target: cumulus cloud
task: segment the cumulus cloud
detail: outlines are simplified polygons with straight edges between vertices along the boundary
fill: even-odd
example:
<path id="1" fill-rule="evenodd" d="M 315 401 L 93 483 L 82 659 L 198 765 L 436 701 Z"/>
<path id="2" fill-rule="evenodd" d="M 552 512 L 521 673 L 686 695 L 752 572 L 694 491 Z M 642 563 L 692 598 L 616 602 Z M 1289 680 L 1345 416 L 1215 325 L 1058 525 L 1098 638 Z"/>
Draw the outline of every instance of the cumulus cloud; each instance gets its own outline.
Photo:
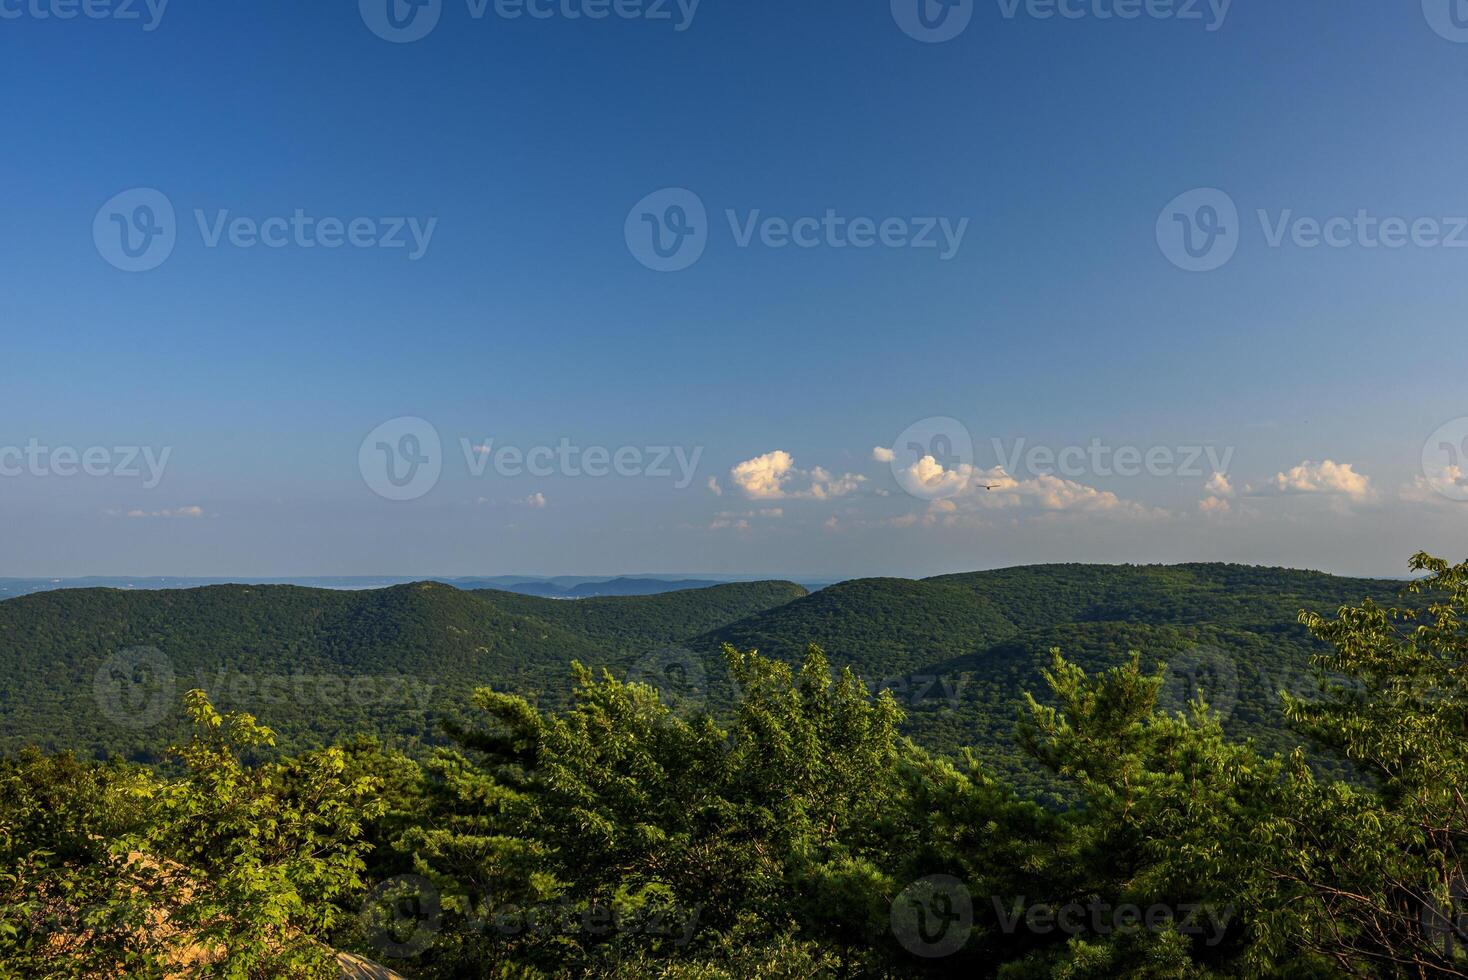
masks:
<path id="1" fill-rule="evenodd" d="M 749 500 L 808 499 L 829 499 L 847 495 L 855 491 L 866 477 L 850 473 L 836 476 L 818 466 L 807 471 L 797 468 L 793 457 L 786 451 L 776 450 L 740 463 L 730 469 L 730 478 Z"/>
<path id="2" fill-rule="evenodd" d="M 889 448 L 879 446 L 874 448 L 872 452 L 872 457 L 874 461 L 887 463 L 891 463 L 895 458 L 895 454 L 893 450 Z"/>
<path id="3" fill-rule="evenodd" d="M 965 463 L 947 469 L 932 456 L 925 456 L 912 464 L 902 475 L 904 485 L 934 499 L 929 508 L 929 519 L 952 519 L 962 512 L 1015 509 L 1025 509 L 1048 513 L 1080 512 L 1132 517 L 1166 517 L 1166 512 L 1123 499 L 1114 493 L 1052 475 L 1040 475 L 1021 480 L 1010 475 L 1002 465 L 986 471 Z"/>
<path id="4" fill-rule="evenodd" d="M 1231 512 L 1231 505 L 1229 501 L 1221 497 L 1204 497 L 1199 503 L 1199 509 L 1205 514 L 1219 515 Z"/>
<path id="5" fill-rule="evenodd" d="M 1352 464 L 1335 462 L 1328 459 L 1320 462 L 1305 461 L 1287 471 L 1275 474 L 1266 490 L 1278 494 L 1320 494 L 1346 498 L 1354 502 L 1362 502 L 1372 499 L 1376 495 L 1368 476 L 1355 471 Z"/>
<path id="6" fill-rule="evenodd" d="M 1233 496 L 1235 491 L 1227 476 L 1220 472 L 1215 472 L 1205 483 L 1204 488 L 1205 496 L 1198 503 L 1199 510 L 1206 516 L 1221 516 L 1231 512 L 1232 507 L 1228 498 Z"/>
<path id="7" fill-rule="evenodd" d="M 735 465 L 730 472 L 731 480 L 750 499 L 778 499 L 785 495 L 784 484 L 789 478 L 794 467 L 794 459 L 788 452 L 777 450 Z"/>
<path id="8" fill-rule="evenodd" d="M 728 530 L 747 531 L 751 529 L 751 521 L 760 518 L 768 520 L 778 520 L 784 517 L 784 509 L 779 507 L 771 507 L 744 511 L 722 511 L 715 515 L 709 526 L 709 530 Z"/>
<path id="9" fill-rule="evenodd" d="M 205 517 L 204 509 L 196 505 L 189 505 L 176 508 L 153 511 L 138 509 L 130 510 L 121 515 L 131 519 L 197 519 Z M 117 516 L 120 511 L 108 511 L 110 515 Z"/>
<path id="10" fill-rule="evenodd" d="M 1461 467 L 1453 465 L 1427 476 L 1418 475 L 1413 482 L 1400 488 L 1398 495 L 1403 501 L 1423 505 L 1459 504 L 1468 499 L 1468 475 Z"/>
<path id="11" fill-rule="evenodd" d="M 812 483 L 810 491 L 796 495 L 822 499 L 845 496 L 856 491 L 866 478 L 860 475 L 848 473 L 837 477 L 820 467 L 815 467 L 809 472 Z"/>

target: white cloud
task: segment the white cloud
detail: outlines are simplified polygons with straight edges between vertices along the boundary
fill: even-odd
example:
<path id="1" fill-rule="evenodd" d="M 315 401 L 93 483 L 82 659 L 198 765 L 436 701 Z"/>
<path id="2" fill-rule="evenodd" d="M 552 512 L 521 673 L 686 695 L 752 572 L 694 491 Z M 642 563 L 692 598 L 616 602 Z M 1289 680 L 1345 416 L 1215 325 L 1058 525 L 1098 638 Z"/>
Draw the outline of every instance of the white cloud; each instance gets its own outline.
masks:
<path id="1" fill-rule="evenodd" d="M 784 484 L 789 478 L 794 467 L 794 459 L 788 452 L 779 450 L 739 463 L 731 469 L 730 476 L 734 483 L 751 499 L 778 499 L 785 496 Z"/>
<path id="2" fill-rule="evenodd" d="M 848 473 L 838 477 L 818 466 L 808 471 L 797 468 L 793 457 L 786 451 L 776 450 L 740 463 L 730 469 L 730 478 L 749 500 L 806 499 L 829 499 L 847 495 L 855 491 L 866 478 L 862 476 Z"/>
<path id="3" fill-rule="evenodd" d="M 962 464 L 949 471 L 932 456 L 928 454 L 915 462 L 904 471 L 908 479 L 901 482 L 910 489 L 917 487 L 925 497 L 944 498 L 965 493 L 973 488 L 978 470 L 969 464 Z"/>
<path id="4" fill-rule="evenodd" d="M 1460 505 L 1462 501 L 1468 500 L 1468 474 L 1459 466 L 1448 466 L 1439 474 L 1429 476 L 1417 475 L 1412 484 L 1401 487 L 1398 492 L 1399 498 L 1407 502 L 1424 505 Z"/>
<path id="5" fill-rule="evenodd" d="M 529 507 L 533 509 L 543 509 L 547 507 L 548 501 L 544 493 L 538 492 L 514 501 L 515 504 Z"/>
<path id="6" fill-rule="evenodd" d="M 1224 473 L 1215 472 L 1206 482 L 1204 486 L 1205 496 L 1198 503 L 1199 510 L 1205 515 L 1216 517 L 1231 513 L 1232 507 L 1227 498 L 1234 495 L 1234 488 Z"/>
<path id="7" fill-rule="evenodd" d="M 749 517 L 753 515 L 749 513 L 741 514 L 734 512 L 721 512 L 714 517 L 709 526 L 709 530 L 720 530 L 731 529 L 739 531 L 750 531 Z"/>
<path id="8" fill-rule="evenodd" d="M 1229 501 L 1221 497 L 1206 497 L 1199 501 L 1199 508 L 1204 514 L 1215 515 L 1225 514 L 1231 512 L 1231 505 Z"/>
<path id="9" fill-rule="evenodd" d="M 879 446 L 874 448 L 872 452 L 872 457 L 874 461 L 888 463 L 892 462 L 895 458 L 895 454 L 893 450 L 889 448 Z"/>
<path id="10" fill-rule="evenodd" d="M 723 496 L 723 489 L 716 476 L 709 476 L 707 483 L 708 489 L 716 496 Z"/>
<path id="11" fill-rule="evenodd" d="M 1042 475 L 1020 480 L 1008 474 L 1003 465 L 984 471 L 965 463 L 947 470 L 931 456 L 925 456 L 907 469 L 904 483 L 921 486 L 935 499 L 929 509 L 929 517 L 959 512 L 1024 508 L 1052 513 L 1061 512 L 1109 513 L 1121 516 L 1144 517 L 1166 516 L 1166 512 L 1120 498 L 1116 494 L 1052 475 Z"/>
<path id="12" fill-rule="evenodd" d="M 164 509 L 156 511 L 148 511 L 137 509 L 127 511 L 124 516 L 131 519 L 198 519 L 206 516 L 203 508 L 196 505 L 190 505 L 171 509 Z M 111 515 L 117 515 L 118 511 L 107 511 Z"/>
<path id="13" fill-rule="evenodd" d="M 1287 471 L 1276 474 L 1272 479 L 1268 491 L 1279 494 L 1319 494 L 1343 497 L 1359 503 L 1369 500 L 1375 496 L 1369 477 L 1354 470 L 1352 464 L 1335 462 L 1328 459 L 1320 463 L 1305 461 Z"/>
<path id="14" fill-rule="evenodd" d="M 784 517 L 784 508 L 774 507 L 755 510 L 739 511 L 723 511 L 716 514 L 709 526 L 709 530 L 720 530 L 731 529 L 741 531 L 747 531 L 751 529 L 751 521 L 760 518 L 771 520 L 778 520 Z"/>
<path id="15" fill-rule="evenodd" d="M 866 478 L 860 475 L 850 473 L 837 477 L 820 467 L 815 467 L 809 472 L 812 483 L 810 490 L 806 493 L 797 494 L 797 496 L 806 496 L 822 499 L 845 496 L 856 491 Z"/>

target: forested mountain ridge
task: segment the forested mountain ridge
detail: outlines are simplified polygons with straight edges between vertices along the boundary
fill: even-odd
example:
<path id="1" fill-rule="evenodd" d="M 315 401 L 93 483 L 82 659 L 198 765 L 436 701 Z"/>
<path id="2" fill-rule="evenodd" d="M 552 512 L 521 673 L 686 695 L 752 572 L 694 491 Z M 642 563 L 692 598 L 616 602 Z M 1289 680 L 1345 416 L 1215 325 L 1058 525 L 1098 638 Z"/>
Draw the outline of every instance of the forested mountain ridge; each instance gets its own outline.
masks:
<path id="1" fill-rule="evenodd" d="M 159 743 L 158 731 L 134 731 L 97 711 L 99 672 L 110 666 L 136 674 L 140 665 L 158 677 L 133 677 L 141 688 L 205 689 L 223 705 L 255 712 L 279 728 L 288 746 L 298 739 L 315 743 L 363 728 L 413 738 L 432 737 L 437 729 L 426 706 L 478 683 L 500 683 L 533 695 L 550 683 L 564 689 L 564 666 L 570 659 L 605 662 L 599 646 L 553 625 L 507 612 L 448 586 L 424 583 L 365 592 L 306 589 L 289 586 L 224 586 L 172 591 L 71 590 L 27 595 L 0 604 L 0 746 L 30 743 L 104 753 Z M 360 679 L 355 695 L 319 678 Z"/>
<path id="2" fill-rule="evenodd" d="M 758 976 L 886 980 L 943 977 L 1462 977 L 1468 816 L 1459 789 L 1468 778 L 1468 567 L 1418 554 L 1412 566 L 1432 573 L 1403 602 L 1393 591 L 1303 622 L 1308 639 L 1251 630 L 1252 617 L 1196 623 L 1166 587 L 1109 594 L 1102 572 L 1068 568 L 1051 611 L 1029 610 L 1022 589 L 1047 577 L 1029 570 L 952 583 L 852 582 L 821 602 L 804 595 L 720 628 L 744 634 L 817 624 L 844 645 L 890 615 L 924 645 L 923 609 L 951 631 L 1006 637 L 925 668 L 974 682 L 983 696 L 951 699 L 944 725 L 976 708 L 977 726 L 911 731 L 956 739 L 948 759 L 903 736 L 904 705 L 874 696 L 812 646 L 795 665 L 723 648 L 734 705 L 683 703 L 706 667 L 672 657 L 651 686 L 579 670 L 560 708 L 480 688 L 433 754 L 404 755 L 365 732 L 324 749 L 280 757 L 273 733 L 248 716 L 221 716 L 200 691 L 180 698 L 192 724 L 161 766 L 101 765 L 29 750 L 0 758 L 0 975 L 174 977 L 186 957 L 195 976 L 336 977 L 339 950 L 375 959 L 416 980 L 492 977 L 721 980 Z M 231 635 L 311 656 L 345 637 L 362 665 L 379 649 L 447 650 L 440 633 L 486 643 L 491 666 L 503 639 L 570 644 L 571 631 L 427 584 L 329 605 L 310 595 L 259 595 L 205 593 L 142 609 L 92 595 L 94 623 L 116 618 L 112 632 L 173 643 L 180 629 L 242 613 Z M 1257 661 L 1284 663 L 1316 651 L 1332 683 L 1289 703 L 1277 750 L 1227 738 L 1220 722 L 1251 720 L 1245 676 Z M 1209 569 L 1118 572 L 1226 599 L 1261 587 L 1281 573 Z M 605 631 L 663 628 L 698 595 L 653 607 L 581 613 Z M 1187 690 L 1169 692 L 1169 672 L 1191 663 L 1227 680 L 1213 710 L 1179 711 Z M 1025 767 L 1011 767 L 996 731 L 1007 691 L 1034 694 L 1011 721 Z M 1052 646 L 1123 665 L 1096 673 L 1048 652 L 1039 684 L 1028 684 L 1036 655 Z M 1325 604 L 1355 583 L 1315 579 L 1281 592 Z M 1119 650 L 1171 659 L 1167 671 L 1152 672 Z M 905 652 L 877 630 L 877 660 Z M 764 603 L 790 589 L 775 582 L 746 597 Z M 132 702 L 108 700 L 98 692 L 97 711 L 112 716 Z M 1021 624 L 995 617 L 1007 605 Z"/>
<path id="3" fill-rule="evenodd" d="M 550 599 L 497 590 L 476 590 L 473 594 L 506 611 L 553 623 L 598 641 L 635 648 L 640 645 L 677 642 L 742 618 L 775 609 L 807 595 L 805 588 L 790 582 L 773 581 L 729 584 L 643 596 L 600 596 L 574 600 Z"/>
<path id="4" fill-rule="evenodd" d="M 808 643 L 819 643 L 839 666 L 849 664 L 870 680 L 888 677 L 985 647 L 1018 631 L 997 605 L 977 592 L 940 582 L 885 578 L 847 581 L 799 598 L 777 608 L 738 621 L 695 638 L 691 644 L 700 649 L 717 649 L 726 643 L 741 649 L 758 649 L 763 655 L 791 661 L 800 657 Z"/>
<path id="5" fill-rule="evenodd" d="M 569 693 L 571 662 L 625 670 L 649 643 L 665 642 L 788 600 L 805 590 L 788 583 L 754 583 L 628 599 L 549 600 L 504 593 L 478 594 L 429 582 L 365 591 L 341 591 L 282 586 L 224 586 L 162 591 L 83 589 L 37 593 L 0 602 L 0 750 L 28 744 L 149 760 L 166 739 L 170 722 L 182 726 L 178 713 L 144 726 L 127 710 L 121 723 L 98 708 L 99 689 L 116 690 L 137 701 L 195 688 L 206 689 L 223 709 L 251 711 L 279 730 L 282 747 L 323 743 L 362 730 L 415 741 L 439 738 L 441 713 L 462 706 L 473 687 L 488 684 L 554 705 Z M 564 626 L 535 616 L 537 612 L 566 621 Z"/>
<path id="6" fill-rule="evenodd" d="M 994 603 L 1017 627 L 1045 626 L 1065 622 L 1125 621 L 1160 622 L 1238 622 L 1293 627 L 1300 608 L 1334 608 L 1369 595 L 1384 599 L 1399 594 L 1407 583 L 1403 580 L 1348 578 L 1314 571 L 1217 563 L 1191 563 L 1170 566 L 1062 564 L 1038 565 L 938 576 L 923 581 L 968 589 Z"/>
<path id="7" fill-rule="evenodd" d="M 943 752 L 975 747 L 992 768 L 1039 797 L 1054 787 L 1033 782 L 1035 769 L 1014 741 L 1014 720 L 1024 692 L 1044 690 L 1041 672 L 1049 666 L 1053 648 L 1090 672 L 1120 666 L 1135 650 L 1149 670 L 1166 660 L 1176 668 L 1163 692 L 1164 707 L 1182 711 L 1194 690 L 1202 689 L 1232 736 L 1258 739 L 1267 750 L 1289 745 L 1279 692 L 1307 693 L 1316 687 L 1309 658 L 1321 648 L 1297 621 L 1301 610 L 1327 614 L 1370 595 L 1385 604 L 1401 597 L 1406 581 L 1344 578 L 1317 572 L 1253 566 L 1199 563 L 1173 566 L 1039 565 L 941 576 L 922 580 L 866 579 L 846 582 L 694 638 L 689 644 L 710 671 L 719 671 L 719 650 L 724 642 L 790 663 L 798 662 L 808 642 L 820 644 L 836 667 L 850 666 L 873 688 L 890 688 L 907 714 L 905 730 L 927 748 Z"/>
<path id="8" fill-rule="evenodd" d="M 1011 733 L 1015 707 L 1025 691 L 1038 690 L 1053 647 L 1091 671 L 1117 665 L 1136 649 L 1150 666 L 1163 658 L 1183 663 L 1172 701 L 1180 708 L 1190 679 L 1200 677 L 1230 731 L 1274 744 L 1282 726 L 1277 691 L 1309 687 L 1308 659 L 1315 646 L 1296 621 L 1300 609 L 1326 613 L 1368 595 L 1390 600 L 1405 583 L 1229 565 L 1173 566 L 1048 565 L 941 576 L 924 580 L 863 578 L 811 593 L 790 582 L 741 583 L 647 596 L 558 600 L 491 590 L 468 592 L 430 582 L 356 593 L 282 586 L 220 586 L 176 591 L 73 590 L 39 593 L 0 602 L 0 750 L 27 744 L 151 760 L 178 713 L 145 727 L 104 707 L 115 690 L 133 699 L 202 687 L 224 709 L 249 710 L 280 731 L 282 748 L 324 743 L 359 731 L 416 744 L 440 739 L 442 718 L 460 709 L 473 687 L 489 685 L 555 708 L 569 695 L 572 661 L 657 683 L 670 666 L 695 689 L 680 691 L 674 678 L 663 692 L 684 706 L 722 711 L 735 696 L 721 652 L 724 643 L 792 663 L 817 642 L 837 667 L 851 666 L 872 687 L 892 688 L 907 714 L 906 732 L 942 753 L 973 745 L 1019 782 L 1029 778 Z"/>

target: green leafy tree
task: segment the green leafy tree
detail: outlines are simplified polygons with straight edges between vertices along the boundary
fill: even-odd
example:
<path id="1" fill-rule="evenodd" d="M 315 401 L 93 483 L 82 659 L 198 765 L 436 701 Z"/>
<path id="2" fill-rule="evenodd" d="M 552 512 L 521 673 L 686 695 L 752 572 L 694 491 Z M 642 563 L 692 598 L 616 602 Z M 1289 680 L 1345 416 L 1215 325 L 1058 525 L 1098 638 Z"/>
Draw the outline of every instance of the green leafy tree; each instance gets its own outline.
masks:
<path id="1" fill-rule="evenodd" d="M 0 762 L 0 948 L 0 977 L 90 977 L 123 971 L 138 977 L 160 973 L 167 947 L 152 933 L 154 896 L 136 878 L 125 853 L 119 853 L 114 842 L 143 826 L 147 805 L 160 785 L 155 777 L 142 770 L 83 762 L 68 754 L 48 756 L 29 749 L 16 758 Z"/>
<path id="2" fill-rule="evenodd" d="M 275 735 L 247 714 L 220 715 L 201 691 L 185 696 L 185 710 L 195 729 L 191 740 L 174 750 L 187 775 L 160 787 L 146 828 L 116 845 L 137 855 L 150 877 L 167 888 L 166 927 L 185 939 L 198 954 L 188 957 L 187 971 L 199 975 L 237 978 L 335 975 L 334 955 L 320 941 L 341 919 L 337 901 L 361 889 L 363 821 L 381 813 L 381 803 L 371 800 L 377 784 L 369 777 L 345 780 L 346 756 L 340 748 L 310 753 L 284 762 L 247 765 L 241 753 L 271 746 Z"/>
<path id="3" fill-rule="evenodd" d="M 483 723 L 456 733 L 462 750 L 444 754 L 431 769 L 440 786 L 443 820 L 404 836 L 424 871 L 446 895 L 444 937 L 424 963 L 430 970 L 480 951 L 482 968 L 504 969 L 506 951 L 514 946 L 526 961 L 614 973 L 652 957 L 694 963 L 701 955 L 733 963 L 729 950 L 719 939 L 737 931 L 744 947 L 769 947 L 775 960 L 811 963 L 836 954 L 861 959 L 880 928 L 865 915 L 855 932 L 830 903 L 830 884 L 886 848 L 876 825 L 901 808 L 897 764 L 908 748 L 896 732 L 902 714 L 889 697 L 874 698 L 849 671 L 834 677 L 820 649 L 811 647 L 800 670 L 729 649 L 725 656 L 743 697 L 727 731 L 702 711 L 683 718 L 661 702 L 653 688 L 577 668 L 574 707 L 559 715 L 543 715 L 520 697 L 487 690 L 475 694 Z M 543 916 L 551 905 L 570 927 L 540 932 L 502 926 L 523 921 L 528 906 Z M 837 951 L 820 952 L 812 945 L 820 940 Z"/>
<path id="4" fill-rule="evenodd" d="M 1422 553 L 1412 559 L 1412 570 L 1428 573 L 1408 587 L 1408 594 L 1426 598 L 1426 607 L 1384 608 L 1371 601 L 1341 609 L 1334 619 L 1302 613 L 1302 622 L 1330 648 L 1316 659 L 1325 693 L 1318 701 L 1287 697 L 1287 716 L 1320 745 L 1351 760 L 1365 778 L 1354 783 L 1319 780 L 1297 752 L 1285 808 L 1263 829 L 1272 850 L 1272 889 L 1265 893 L 1275 943 L 1299 942 L 1328 959 L 1341 972 L 1364 976 L 1468 976 L 1468 892 L 1465 888 L 1465 849 L 1468 839 L 1468 665 L 1468 563 L 1455 565 Z"/>

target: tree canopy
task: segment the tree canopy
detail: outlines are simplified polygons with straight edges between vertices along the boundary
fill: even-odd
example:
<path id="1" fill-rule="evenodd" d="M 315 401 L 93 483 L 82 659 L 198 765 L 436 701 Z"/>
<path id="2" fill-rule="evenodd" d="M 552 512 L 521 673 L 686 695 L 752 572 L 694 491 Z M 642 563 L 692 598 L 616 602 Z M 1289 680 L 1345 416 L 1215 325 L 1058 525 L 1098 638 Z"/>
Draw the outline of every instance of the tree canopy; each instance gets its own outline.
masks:
<path id="1" fill-rule="evenodd" d="M 0 761 L 0 976 L 339 976 L 339 955 L 355 952 L 408 977 L 999 977 L 1460 976 L 1468 974 L 1464 779 L 1468 750 L 1468 568 L 1422 554 L 1412 560 L 1419 577 L 1392 606 L 1368 600 L 1298 617 L 1312 639 L 1309 684 L 1277 691 L 1289 746 L 1231 735 L 1211 680 L 1228 657 L 1200 673 L 1190 651 L 1110 651 L 1108 666 L 1087 667 L 1057 647 L 1012 724 L 1012 744 L 1059 794 L 1033 792 L 994 765 L 980 729 L 968 751 L 936 752 L 912 738 L 908 706 L 811 645 L 793 663 L 725 645 L 731 704 L 677 698 L 612 666 L 572 666 L 566 699 L 553 705 L 503 686 L 477 688 L 427 752 L 406 753 L 369 735 L 294 754 L 277 752 L 273 732 L 247 713 L 220 713 L 201 690 L 183 697 L 189 732 L 152 767 L 25 750 Z M 1112 617 L 1122 597 L 1111 594 L 1085 607 Z"/>

